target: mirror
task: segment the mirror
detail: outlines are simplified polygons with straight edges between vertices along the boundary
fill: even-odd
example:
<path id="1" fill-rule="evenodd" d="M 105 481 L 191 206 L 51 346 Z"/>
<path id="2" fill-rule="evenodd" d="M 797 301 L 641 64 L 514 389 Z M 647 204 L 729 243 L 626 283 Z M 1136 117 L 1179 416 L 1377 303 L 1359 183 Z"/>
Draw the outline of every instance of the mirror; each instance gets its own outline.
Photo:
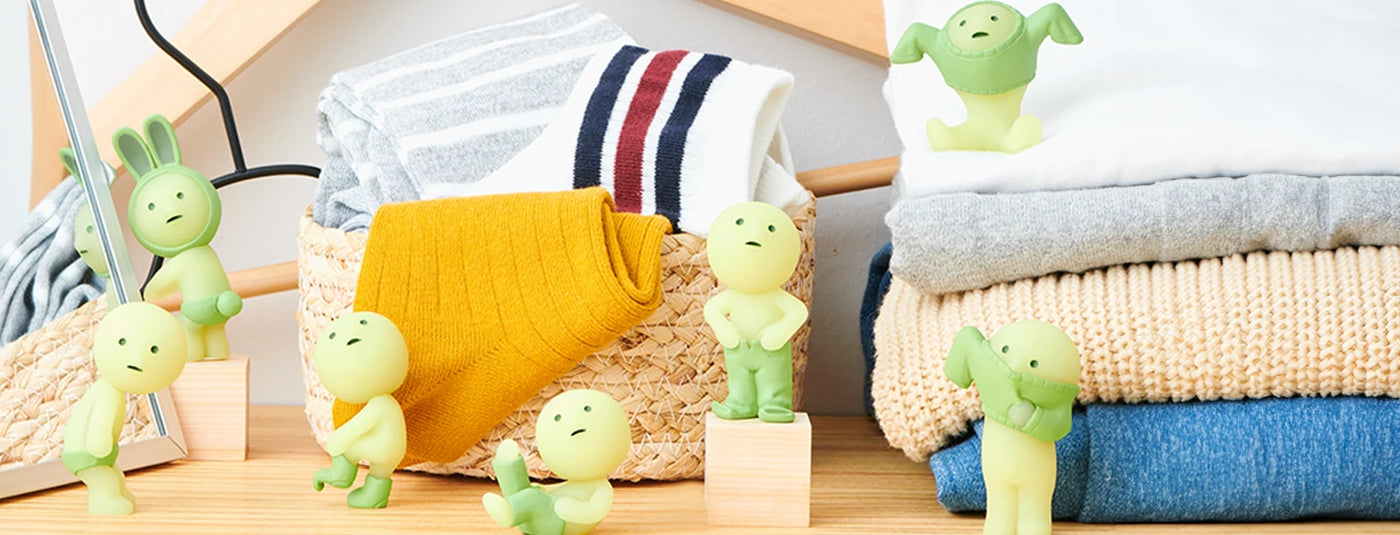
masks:
<path id="1" fill-rule="evenodd" d="M 60 460 L 68 412 L 98 375 L 90 355 L 92 332 L 108 307 L 102 292 L 78 290 L 62 297 L 91 301 L 76 310 L 32 329 L 0 348 L 0 498 L 76 482 Z M 107 267 L 109 292 L 116 303 L 139 300 L 139 281 L 135 276 L 118 216 L 108 186 L 115 173 L 102 160 L 86 113 L 52 0 L 30 0 L 33 17 L 71 146 L 63 160 L 75 177 L 58 186 L 71 192 L 60 202 L 49 203 L 50 218 L 34 236 L 51 240 L 44 243 L 71 248 L 62 258 L 77 258 L 82 248 L 81 260 L 61 268 L 61 275 L 95 277 L 86 266 Z M 167 389 L 144 396 L 129 396 L 116 465 L 128 471 L 185 457 L 187 449 Z M 25 308 L 41 314 L 40 306 Z"/>

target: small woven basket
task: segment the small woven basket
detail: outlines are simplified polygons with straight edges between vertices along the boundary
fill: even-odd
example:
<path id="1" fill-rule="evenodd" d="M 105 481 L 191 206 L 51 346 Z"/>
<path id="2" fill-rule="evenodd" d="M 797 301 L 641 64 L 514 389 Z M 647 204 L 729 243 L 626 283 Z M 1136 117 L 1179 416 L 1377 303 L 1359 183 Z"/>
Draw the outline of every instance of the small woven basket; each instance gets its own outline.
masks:
<path id="1" fill-rule="evenodd" d="M 0 348 L 0 471 L 57 459 L 61 454 L 68 414 L 97 377 L 96 367 L 91 358 L 93 336 L 97 325 L 107 312 L 103 300 L 99 298 Z M 128 396 L 126 421 L 118 443 L 123 444 L 156 437 L 158 433 L 146 396 Z"/>
<path id="2" fill-rule="evenodd" d="M 663 302 L 653 315 L 606 347 L 589 356 L 500 423 L 485 438 L 452 463 L 419 463 L 407 469 L 435 473 L 492 476 L 489 464 L 497 442 L 509 438 L 520 442 L 532 477 L 551 477 L 534 450 L 533 424 L 539 411 L 548 399 L 568 389 L 586 388 L 606 392 L 619 401 L 630 416 L 633 444 L 628 457 L 610 477 L 628 481 L 690 479 L 704 475 L 704 415 L 711 401 L 726 395 L 722 351 L 703 318 L 703 305 L 720 288 L 709 267 L 704 238 L 688 234 L 671 234 L 664 239 L 661 252 Z M 333 428 L 331 409 L 333 400 L 314 373 L 312 350 L 316 339 L 328 322 L 352 310 L 356 284 L 368 234 L 327 229 L 315 223 L 308 212 L 300 221 L 298 270 L 301 297 L 297 315 L 302 334 L 300 347 L 307 390 L 306 412 L 315 436 L 323 447 Z M 792 215 L 803 241 L 803 256 L 785 289 L 810 306 L 814 260 L 815 199 L 810 199 Z M 800 405 L 810 326 L 804 326 L 793 338 L 794 400 Z"/>

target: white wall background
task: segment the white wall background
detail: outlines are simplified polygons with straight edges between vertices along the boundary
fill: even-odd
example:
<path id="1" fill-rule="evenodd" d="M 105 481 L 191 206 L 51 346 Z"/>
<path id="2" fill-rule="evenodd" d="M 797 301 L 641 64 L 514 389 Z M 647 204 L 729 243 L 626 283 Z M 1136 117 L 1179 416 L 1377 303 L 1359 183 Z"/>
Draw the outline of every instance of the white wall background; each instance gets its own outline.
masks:
<path id="1" fill-rule="evenodd" d="M 449 35 L 522 16 L 564 3 L 560 0 L 345 0 L 325 2 L 229 85 L 248 163 L 320 163 L 324 157 L 314 143 L 316 97 L 332 73 Z M 581 0 L 609 16 L 643 46 L 713 52 L 794 72 L 797 82 L 784 119 L 799 169 L 812 169 L 888 156 L 898 152 L 898 143 L 880 94 L 885 68 L 693 0 Z M 882 218 L 888 207 L 888 190 L 883 189 L 824 198 L 818 204 L 816 287 L 805 404 L 813 413 L 859 414 L 863 371 L 857 324 L 858 310 L 868 258 L 889 237 Z M 266 179 L 223 190 L 226 218 L 215 244 L 230 271 L 295 259 L 296 221 L 312 197 L 314 182 L 300 177 Z M 110 0 L 56 0 L 86 102 L 93 105 L 155 50 L 139 28 L 129 2 Z M 0 241 L 12 238 L 28 207 L 29 113 L 27 70 L 27 2 L 5 2 L 0 8 L 0 71 L 12 74 L 0 79 L 1 158 L 0 179 Z M 252 401 L 263 404 L 301 404 L 304 392 L 297 348 L 296 293 L 288 292 L 249 300 L 243 313 L 228 325 L 234 351 L 252 355 Z M 231 168 L 216 105 L 210 102 L 178 130 L 187 164 L 212 176 Z M 197 1 L 148 0 L 156 25 L 170 36 L 203 5 Z M 137 246 L 132 253 L 141 273 L 150 257 Z M 96 132 L 98 141 L 106 140 L 109 132 Z"/>

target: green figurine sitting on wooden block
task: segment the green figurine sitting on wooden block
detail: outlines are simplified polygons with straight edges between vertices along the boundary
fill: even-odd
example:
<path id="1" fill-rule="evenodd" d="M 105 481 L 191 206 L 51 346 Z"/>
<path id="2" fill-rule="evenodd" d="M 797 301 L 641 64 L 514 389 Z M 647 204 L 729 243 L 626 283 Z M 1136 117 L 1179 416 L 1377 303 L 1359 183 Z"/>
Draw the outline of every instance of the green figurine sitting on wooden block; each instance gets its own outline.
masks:
<path id="1" fill-rule="evenodd" d="M 707 243 L 707 252 L 712 270 L 726 289 L 710 299 L 704 307 L 704 317 L 724 349 L 728 394 L 724 402 L 712 402 L 712 411 L 721 418 L 733 420 L 757 417 L 764 422 L 788 423 L 793 421 L 791 338 L 806 321 L 809 311 L 801 301 L 782 289 L 795 270 L 801 255 L 801 238 L 790 217 L 777 207 L 758 201 L 731 206 L 719 215 L 711 228 Z"/>
<path id="2" fill-rule="evenodd" d="M 221 201 L 211 182 L 198 172 L 184 165 L 172 125 L 162 116 L 152 114 L 144 123 L 145 138 L 128 127 L 114 133 L 113 141 L 117 153 L 136 183 L 128 209 L 128 219 L 134 235 L 146 249 L 167 261 L 147 284 L 144 296 L 147 300 L 158 299 L 179 291 L 182 299 L 179 316 L 187 331 L 189 343 L 188 357 L 191 361 L 225 359 L 230 355 L 224 323 L 242 310 L 242 298 L 232 290 L 226 273 L 216 253 L 209 245 L 217 231 L 221 218 Z"/>
<path id="3" fill-rule="evenodd" d="M 976 327 L 964 327 L 956 336 L 944 367 L 945 375 L 962 389 L 976 383 L 985 417 L 982 445 L 982 463 L 987 499 L 984 532 L 989 535 L 1030 535 L 1051 533 L 1051 506 L 1056 476 L 1056 455 L 1054 443 L 1070 432 L 1072 405 L 1079 391 L 1080 357 L 1073 341 L 1058 327 L 1042 321 L 1027 320 L 1013 323 L 997 331 L 989 342 Z"/>
<path id="4" fill-rule="evenodd" d="M 631 447 L 631 433 L 626 412 L 616 400 L 604 393 L 591 390 L 571 390 L 555 396 L 542 408 L 535 427 L 536 448 L 549 469 L 564 481 L 553 485 L 531 484 L 525 462 L 514 440 L 506 439 L 498 445 L 492 463 L 502 494 L 483 494 L 482 503 L 491 518 L 502 527 L 514 527 L 529 535 L 579 535 L 591 532 L 608 514 L 613 502 L 613 490 L 607 478 L 625 459 Z"/>
<path id="5" fill-rule="evenodd" d="M 359 462 L 368 461 L 369 467 L 364 485 L 350 492 L 346 501 L 351 508 L 386 508 L 392 484 L 391 476 L 404 457 L 407 445 L 405 417 L 399 404 L 392 394 L 403 383 L 408 371 L 408 347 L 400 331 L 387 317 L 371 312 L 354 312 L 331 321 L 323 331 L 314 348 L 314 364 L 317 375 L 329 393 L 343 402 L 363 405 L 355 415 L 332 433 L 326 443 L 327 452 L 332 456 L 332 467 L 317 470 L 313 478 L 313 487 L 320 492 L 326 483 L 338 488 L 347 488 L 356 481 Z"/>
<path id="6" fill-rule="evenodd" d="M 61 459 L 65 467 L 85 484 L 89 491 L 88 509 L 92 514 L 125 515 L 134 512 L 135 496 L 127 489 L 123 473 L 115 464 L 118 454 L 118 440 L 126 419 L 126 394 L 142 395 L 166 388 L 177 379 L 184 367 L 186 346 L 182 327 L 169 313 L 154 304 L 135 302 L 119 306 L 110 311 L 97 327 L 93 341 L 92 357 L 100 375 L 73 408 L 66 425 Z"/>
<path id="7" fill-rule="evenodd" d="M 1059 4 L 1047 4 L 1027 18 L 1005 3 L 988 0 L 969 4 L 953 15 L 942 30 L 922 23 L 910 24 L 890 54 L 891 62 L 897 64 L 916 63 L 926 55 L 937 65 L 947 84 L 957 92 L 967 109 L 967 121 L 951 128 L 938 118 L 928 119 L 926 130 L 932 151 L 985 150 L 1015 153 L 1039 143 L 1042 137 L 1041 123 L 1035 116 L 1020 114 L 1027 85 L 1035 78 L 1039 48 L 1047 36 L 1059 44 L 1080 44 L 1083 40 L 1082 34 Z"/>

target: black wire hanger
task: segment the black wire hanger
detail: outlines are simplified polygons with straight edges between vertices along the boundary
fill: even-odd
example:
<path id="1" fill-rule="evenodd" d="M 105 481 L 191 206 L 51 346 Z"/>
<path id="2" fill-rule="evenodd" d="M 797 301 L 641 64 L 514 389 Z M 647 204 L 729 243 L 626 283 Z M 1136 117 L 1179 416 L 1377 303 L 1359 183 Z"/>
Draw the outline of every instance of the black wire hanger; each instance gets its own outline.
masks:
<path id="1" fill-rule="evenodd" d="M 134 0 L 135 10 L 142 27 L 154 44 L 204 85 L 215 97 L 219 105 L 235 171 L 210 180 L 214 187 L 219 188 L 247 180 L 264 177 L 282 175 L 302 175 L 313 178 L 319 177 L 320 169 L 314 166 L 299 164 L 278 164 L 248 168 L 245 161 L 229 97 L 222 85 L 177 48 L 155 28 L 147 9 L 145 0 Z M 153 256 L 152 263 L 145 282 L 150 280 L 163 264 L 163 257 Z"/>

